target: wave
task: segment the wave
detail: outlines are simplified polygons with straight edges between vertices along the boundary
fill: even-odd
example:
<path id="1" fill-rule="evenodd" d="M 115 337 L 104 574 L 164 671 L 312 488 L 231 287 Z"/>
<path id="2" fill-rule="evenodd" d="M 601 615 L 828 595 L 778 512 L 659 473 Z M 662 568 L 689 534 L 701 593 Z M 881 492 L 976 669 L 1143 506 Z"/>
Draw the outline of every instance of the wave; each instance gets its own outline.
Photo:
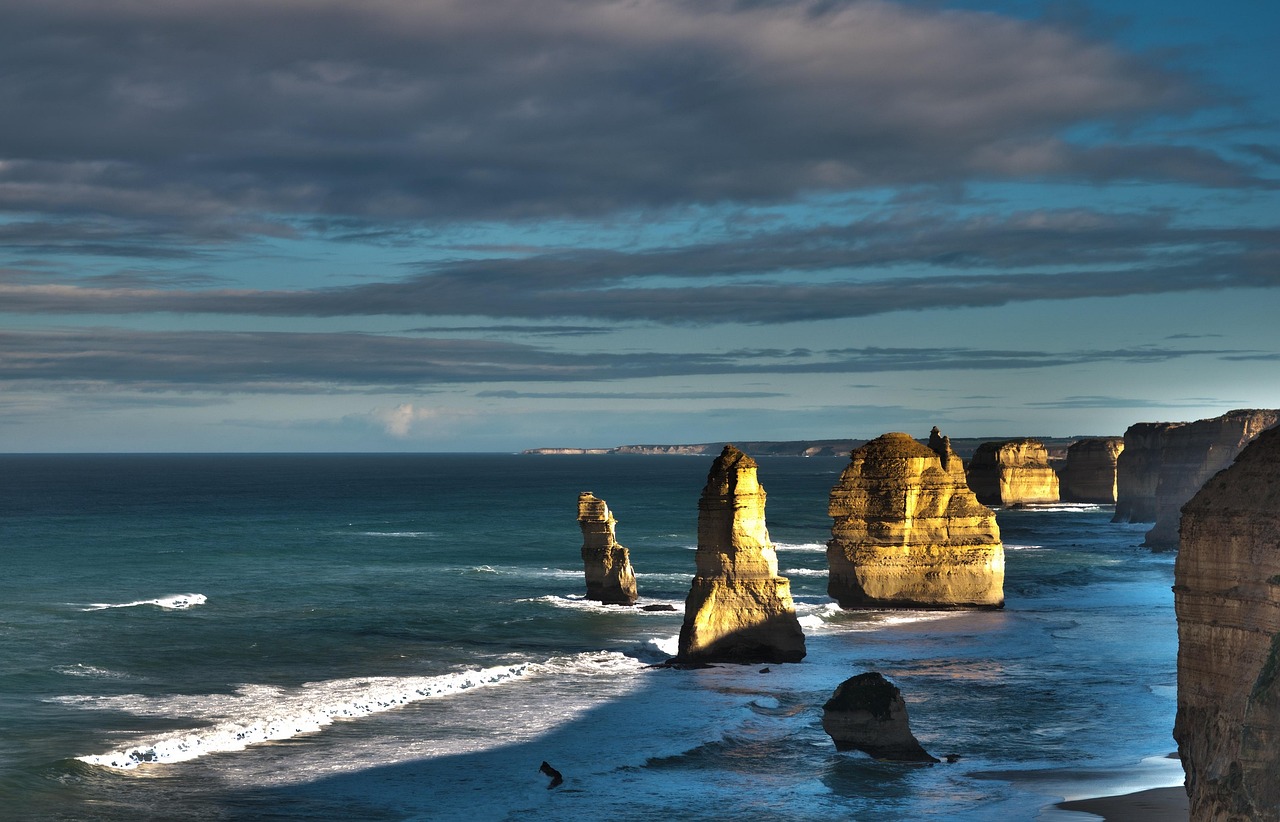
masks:
<path id="1" fill-rule="evenodd" d="M 780 573 L 784 576 L 789 576 L 827 577 L 829 573 L 827 569 L 818 569 L 794 568 L 792 569 L 785 569 Z"/>
<path id="2" fill-rule="evenodd" d="M 776 551 L 788 552 L 792 551 L 799 552 L 825 553 L 827 549 L 826 543 L 805 543 L 801 544 L 779 543 L 775 542 L 773 546 Z"/>
<path id="3" fill-rule="evenodd" d="M 556 595 L 545 595 L 538 597 L 520 599 L 519 602 L 538 602 L 550 604 L 555 607 L 599 613 L 608 613 L 671 614 L 672 610 L 651 611 L 644 608 L 653 605 L 669 605 L 678 613 L 684 613 L 684 601 L 666 600 L 641 597 L 635 606 L 606 605 L 598 601 L 586 599 L 583 595 L 560 596 Z"/>
<path id="4" fill-rule="evenodd" d="M 197 593 L 187 593 L 169 595 L 154 599 L 144 600 L 113 604 L 109 603 L 96 603 L 81 608 L 82 611 L 93 611 L 116 608 L 123 608 L 152 605 L 168 610 L 184 610 L 191 607 L 204 604 L 208 599 L 205 595 Z"/>
<path id="5" fill-rule="evenodd" d="M 1045 546 L 1039 545 L 1018 545 L 1004 544 L 1004 551 L 1037 550 L 1041 550 Z"/>
<path id="6" fill-rule="evenodd" d="M 1103 510 L 1112 510 L 1115 505 L 1105 505 L 1093 503 L 1068 503 L 1059 502 L 1055 503 L 1027 503 L 1016 506 L 1006 506 L 999 510 L 1012 511 L 1041 512 L 1089 512 Z"/>
<path id="7" fill-rule="evenodd" d="M 54 672 L 69 676 L 87 678 L 116 679 L 128 679 L 131 675 L 80 663 L 69 665 L 59 665 L 52 668 Z"/>
<path id="8" fill-rule="evenodd" d="M 356 533 L 358 536 L 373 537 L 404 538 L 427 538 L 439 536 L 436 532 L 420 531 L 365 531 Z"/>

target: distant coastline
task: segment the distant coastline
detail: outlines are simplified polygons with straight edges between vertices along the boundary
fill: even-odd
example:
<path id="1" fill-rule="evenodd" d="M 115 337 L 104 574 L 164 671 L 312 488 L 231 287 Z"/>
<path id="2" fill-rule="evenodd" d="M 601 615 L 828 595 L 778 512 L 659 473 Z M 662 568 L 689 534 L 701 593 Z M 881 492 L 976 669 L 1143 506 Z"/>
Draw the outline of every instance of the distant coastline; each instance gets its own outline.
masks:
<path id="1" fill-rule="evenodd" d="M 752 456 L 845 457 L 853 450 L 865 444 L 867 439 L 818 439 L 785 441 L 734 441 L 734 445 Z M 526 449 L 520 453 L 526 455 L 594 455 L 625 454 L 651 456 L 679 455 L 686 456 L 714 456 L 720 453 L 727 441 L 687 444 L 641 444 L 599 448 L 551 447 Z M 1034 437 L 1045 445 L 1051 460 L 1064 460 L 1067 448 L 1076 442 L 1096 435 L 1081 435 L 1069 437 Z M 966 461 L 982 443 L 987 442 L 1022 438 L 1018 436 L 951 438 L 953 450 Z"/>

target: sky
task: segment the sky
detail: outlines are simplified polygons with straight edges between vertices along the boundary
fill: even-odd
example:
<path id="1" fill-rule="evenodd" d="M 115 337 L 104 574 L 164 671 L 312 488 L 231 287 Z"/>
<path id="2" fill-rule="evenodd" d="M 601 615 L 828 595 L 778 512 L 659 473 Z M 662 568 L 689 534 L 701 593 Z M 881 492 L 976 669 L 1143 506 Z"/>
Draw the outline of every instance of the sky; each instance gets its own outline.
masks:
<path id="1" fill-rule="evenodd" d="M 968 437 L 1118 435 L 1136 421 L 1199 419 L 1243 407 L 1280 407 L 1280 4 L 1267 0 L 962 0 L 0 0 L 0 452 L 275 451 L 511 451 L 536 447 L 873 437 L 888 431 Z"/>

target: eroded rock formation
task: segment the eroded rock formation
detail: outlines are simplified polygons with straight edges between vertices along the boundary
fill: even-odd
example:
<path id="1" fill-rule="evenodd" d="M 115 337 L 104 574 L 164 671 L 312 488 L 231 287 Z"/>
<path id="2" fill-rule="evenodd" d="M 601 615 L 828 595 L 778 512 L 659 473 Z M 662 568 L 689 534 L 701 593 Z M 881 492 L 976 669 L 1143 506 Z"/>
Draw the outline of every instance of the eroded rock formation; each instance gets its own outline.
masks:
<path id="1" fill-rule="evenodd" d="M 833 519 L 832 538 L 828 543 L 829 593 L 843 608 L 922 608 L 999 607 L 1003 605 L 1004 553 L 994 512 L 980 504 L 966 483 L 964 466 L 935 427 L 927 448 L 905 433 L 888 433 L 853 451 L 848 465 L 830 494 L 829 513 Z"/>
<path id="2" fill-rule="evenodd" d="M 832 739 L 838 751 L 860 750 L 877 759 L 912 762 L 940 762 L 924 750 L 910 730 L 906 706 L 899 689 L 877 672 L 869 672 L 847 679 L 838 686 L 830 700 L 824 704 L 822 726 Z"/>
<path id="3" fill-rule="evenodd" d="M 1172 548 L 1178 545 L 1178 526 L 1181 508 L 1211 476 L 1231 464 L 1238 453 L 1260 433 L 1280 421 L 1280 411 L 1243 409 L 1232 411 L 1222 416 L 1188 423 L 1139 423 L 1126 430 L 1124 449 L 1118 460 L 1118 483 L 1115 522 L 1154 522 L 1143 544 L 1157 548 Z"/>
<path id="4" fill-rule="evenodd" d="M 1116 502 L 1117 477 L 1117 460 L 1124 448 L 1124 439 L 1119 437 L 1081 439 L 1068 448 L 1065 464 L 1059 474 L 1060 484 L 1060 499 L 1064 501 L 1089 503 L 1112 504 Z"/>
<path id="5" fill-rule="evenodd" d="M 604 500 L 587 491 L 580 494 L 578 502 L 578 520 L 583 536 L 581 554 L 584 566 L 588 599 L 597 600 L 605 604 L 632 605 L 637 601 L 636 580 L 627 549 L 617 543 L 615 533 L 616 521 Z"/>
<path id="6" fill-rule="evenodd" d="M 1211 478 L 1182 510 L 1180 549 L 1175 568 L 1175 607 L 1178 623 L 1178 706 L 1174 734 L 1186 773 L 1192 820 L 1199 822 L 1277 822 L 1280 818 L 1280 428 L 1259 435 L 1228 469 Z"/>
<path id="7" fill-rule="evenodd" d="M 758 482 L 756 462 L 732 445 L 726 445 L 711 467 L 699 504 L 696 574 L 686 601 L 685 618 L 680 632 L 678 662 L 797 662 L 805 656 L 804 636 L 795 613 L 788 579 L 778 575 L 776 554 L 768 534 L 765 519 L 765 492 Z"/>
<path id="8" fill-rule="evenodd" d="M 978 447 L 969 463 L 967 476 L 969 486 L 975 493 L 979 502 L 988 505 L 1007 505 L 1056 502 L 1059 498 L 1059 482 L 1057 474 L 1050 464 L 1047 449 L 1039 440 L 1031 439 L 985 442 Z"/>

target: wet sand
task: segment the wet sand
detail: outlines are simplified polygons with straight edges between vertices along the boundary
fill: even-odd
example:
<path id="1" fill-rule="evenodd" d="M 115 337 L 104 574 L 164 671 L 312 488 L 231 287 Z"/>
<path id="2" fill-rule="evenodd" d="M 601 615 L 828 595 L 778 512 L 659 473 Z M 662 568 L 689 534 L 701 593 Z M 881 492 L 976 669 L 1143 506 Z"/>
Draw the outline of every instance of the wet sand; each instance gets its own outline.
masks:
<path id="1" fill-rule="evenodd" d="M 1189 818 L 1189 804 L 1185 789 L 1181 787 L 1151 789 L 1123 795 L 1092 798 L 1058 803 L 1055 807 L 1062 810 L 1090 813 L 1101 817 L 1108 822 L 1186 822 Z"/>

